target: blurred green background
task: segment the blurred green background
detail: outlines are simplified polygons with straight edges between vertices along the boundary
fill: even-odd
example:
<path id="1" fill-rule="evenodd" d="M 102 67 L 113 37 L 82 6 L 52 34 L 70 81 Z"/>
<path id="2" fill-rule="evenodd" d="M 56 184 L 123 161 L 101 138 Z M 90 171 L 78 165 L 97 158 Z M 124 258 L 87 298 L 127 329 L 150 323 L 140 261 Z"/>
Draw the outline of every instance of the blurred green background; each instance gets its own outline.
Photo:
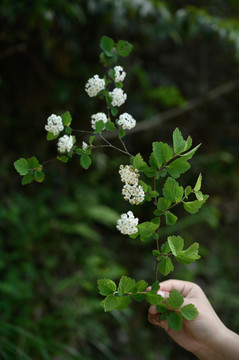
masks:
<path id="1" fill-rule="evenodd" d="M 73 116 L 72 128 L 90 130 L 90 115 L 101 110 L 102 103 L 88 97 L 84 90 L 85 82 L 96 73 L 103 77 L 104 69 L 99 63 L 99 41 L 102 35 L 133 42 L 134 49 L 129 58 L 121 62 L 127 72 L 125 87 L 128 97 L 121 110 L 133 114 L 139 126 L 125 138 L 130 152 L 140 152 L 146 159 L 151 150 L 151 142 L 159 140 L 171 142 L 171 133 L 177 125 L 185 137 L 191 135 L 195 144 L 202 143 L 189 172 L 182 177 L 182 185 L 193 184 L 201 171 L 204 178 L 203 192 L 210 195 L 209 201 L 198 214 L 189 217 L 178 209 L 176 213 L 184 219 L 172 228 L 161 228 L 161 239 L 174 232 L 183 236 L 189 244 L 194 241 L 199 241 L 201 259 L 190 266 L 177 265 L 173 277 L 197 282 L 204 290 L 224 323 L 234 331 L 239 332 L 239 241 L 239 205 L 239 129 L 238 125 L 239 99 L 239 5 L 237 0 L 186 1 L 120 0 L 28 0 L 0 0 L 0 80 L 1 138 L 0 191 L 1 195 L 0 218 L 0 359 L 69 360 L 113 359 L 135 360 L 194 359 L 195 357 L 177 346 L 162 331 L 147 322 L 147 304 L 137 302 L 124 312 L 104 313 L 99 304 L 100 300 L 96 287 L 97 278 L 108 277 L 117 281 L 123 274 L 152 283 L 154 279 L 154 260 L 151 254 L 154 244 L 141 244 L 120 234 L 115 228 L 117 216 L 130 208 L 122 199 L 118 168 L 121 163 L 126 164 L 128 159 L 112 151 L 95 153 L 93 165 L 88 172 L 81 169 L 77 158 L 66 164 L 56 162 L 46 166 L 47 177 L 43 184 L 33 183 L 25 187 L 20 186 L 20 179 L 12 164 L 17 158 L 35 155 L 42 161 L 56 157 L 55 145 L 46 141 L 44 127 L 48 116 L 70 110 Z M 146 220 L 149 206 L 133 207 L 141 222 Z"/>

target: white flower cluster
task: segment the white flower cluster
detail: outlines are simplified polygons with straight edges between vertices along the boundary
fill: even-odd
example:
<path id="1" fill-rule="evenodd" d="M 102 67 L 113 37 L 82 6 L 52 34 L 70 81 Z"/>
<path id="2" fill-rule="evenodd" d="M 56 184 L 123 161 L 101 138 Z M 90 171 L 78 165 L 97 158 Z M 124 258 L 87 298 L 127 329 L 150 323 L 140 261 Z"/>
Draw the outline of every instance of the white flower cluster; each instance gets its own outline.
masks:
<path id="1" fill-rule="evenodd" d="M 138 229 L 137 230 L 138 221 L 139 219 L 134 217 L 134 214 L 130 211 L 128 211 L 127 214 L 122 214 L 120 219 L 118 219 L 116 228 L 123 234 L 127 235 L 131 235 L 132 234 L 137 233 Z"/>
<path id="2" fill-rule="evenodd" d="M 119 116 L 119 119 L 118 124 L 121 125 L 124 130 L 128 129 L 129 130 L 130 130 L 135 127 L 136 123 L 136 121 L 131 115 L 127 113 L 123 113 L 123 114 Z"/>
<path id="3" fill-rule="evenodd" d="M 127 94 L 123 92 L 124 91 L 120 88 L 116 88 L 111 92 L 109 92 L 109 94 L 112 98 L 112 102 L 111 105 L 114 106 L 120 106 L 125 102 L 127 98 Z"/>
<path id="4" fill-rule="evenodd" d="M 124 81 L 124 80 L 126 76 L 126 72 L 124 71 L 122 66 L 116 66 L 114 67 L 115 75 L 115 82 L 120 82 Z"/>
<path id="5" fill-rule="evenodd" d="M 52 114 L 47 120 L 47 125 L 45 126 L 45 130 L 51 133 L 55 136 L 59 134 L 64 128 L 61 116 L 58 116 L 54 114 Z"/>
<path id="6" fill-rule="evenodd" d="M 58 151 L 62 153 L 66 152 L 70 152 L 71 148 L 72 150 L 73 144 L 73 137 L 68 135 L 64 135 L 64 136 L 59 138 L 58 142 L 57 146 L 58 144 Z"/>
<path id="7" fill-rule="evenodd" d="M 107 117 L 105 113 L 99 112 L 97 113 L 92 115 L 91 118 L 91 124 L 93 129 L 96 129 L 95 123 L 101 120 L 105 123 L 107 122 Z"/>
<path id="8" fill-rule="evenodd" d="M 98 75 L 94 75 L 93 77 L 88 80 L 85 86 L 85 90 L 90 97 L 94 97 L 95 96 L 101 91 L 105 88 L 105 80 L 100 78 L 99 77 Z"/>
<path id="9" fill-rule="evenodd" d="M 138 205 L 144 200 L 145 196 L 142 186 L 138 185 L 131 185 L 127 183 L 123 186 L 122 193 L 123 196 L 124 194 L 124 200 L 129 200 L 130 204 L 134 205 Z"/>
<path id="10" fill-rule="evenodd" d="M 121 181 L 125 183 L 122 190 L 122 196 L 123 194 L 125 200 L 129 200 L 129 202 L 133 205 L 138 205 L 144 200 L 145 196 L 142 186 L 138 185 L 138 182 L 139 174 L 137 169 L 133 170 L 132 166 L 130 165 L 126 165 L 125 167 L 121 164 L 119 172 L 121 176 Z"/>
<path id="11" fill-rule="evenodd" d="M 125 165 L 127 166 L 120 165 L 120 168 L 119 173 L 121 176 L 121 180 L 122 182 L 137 186 L 138 184 L 138 182 L 139 174 L 137 169 L 133 170 L 132 166 L 130 165 Z"/>

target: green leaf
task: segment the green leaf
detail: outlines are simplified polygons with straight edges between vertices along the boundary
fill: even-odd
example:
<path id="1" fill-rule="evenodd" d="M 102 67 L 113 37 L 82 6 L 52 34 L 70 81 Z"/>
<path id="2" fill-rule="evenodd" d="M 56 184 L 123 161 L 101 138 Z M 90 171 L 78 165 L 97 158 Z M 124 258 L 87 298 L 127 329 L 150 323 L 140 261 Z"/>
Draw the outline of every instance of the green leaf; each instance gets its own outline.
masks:
<path id="1" fill-rule="evenodd" d="M 69 111 L 67 111 L 61 115 L 62 121 L 64 126 L 69 126 L 71 124 L 72 120 L 72 119 L 71 115 Z"/>
<path id="2" fill-rule="evenodd" d="M 156 168 L 158 168 L 158 164 L 156 160 L 155 155 L 154 153 L 151 153 L 149 160 L 150 165 Z"/>
<path id="3" fill-rule="evenodd" d="M 169 237 L 168 238 L 168 244 L 174 256 L 177 256 L 177 252 L 182 250 L 184 246 L 184 241 L 182 237 L 178 236 L 171 236 Z"/>
<path id="4" fill-rule="evenodd" d="M 161 249 L 162 253 L 167 254 L 172 250 L 170 248 L 168 242 L 164 242 L 166 243 L 162 244 Z"/>
<path id="5" fill-rule="evenodd" d="M 47 135 L 46 139 L 49 141 L 53 140 L 57 138 L 58 138 L 58 137 L 60 133 L 59 133 L 56 135 L 52 134 L 54 133 L 48 132 Z"/>
<path id="6" fill-rule="evenodd" d="M 146 290 L 145 289 L 148 287 L 148 283 L 146 281 L 142 280 L 141 280 L 136 283 L 137 291 L 137 292 L 141 292 Z"/>
<path id="7" fill-rule="evenodd" d="M 193 156 L 197 150 L 201 145 L 200 143 L 199 145 L 198 145 L 194 148 L 188 152 L 182 155 L 181 154 L 181 158 L 183 158 L 185 160 L 190 160 Z"/>
<path id="8" fill-rule="evenodd" d="M 185 202 L 183 205 L 185 210 L 191 214 L 193 214 L 197 213 L 204 203 L 205 203 L 209 196 L 207 195 L 203 195 L 203 200 L 197 200 L 190 202 Z"/>
<path id="9" fill-rule="evenodd" d="M 181 263 L 185 265 L 187 265 L 191 263 L 200 258 L 200 255 L 198 254 L 199 244 L 195 242 L 195 243 L 192 244 L 188 249 L 180 251 L 177 251 L 177 256 L 175 256 L 175 259 Z"/>
<path id="10" fill-rule="evenodd" d="M 37 158 L 33 156 L 33 158 L 32 156 L 29 160 L 28 158 L 28 168 L 31 169 L 35 169 L 39 167 L 40 165 L 40 164 Z"/>
<path id="11" fill-rule="evenodd" d="M 87 170 L 91 164 L 92 162 L 91 157 L 90 159 L 89 155 L 85 154 L 82 154 L 80 159 L 80 163 L 83 168 Z"/>
<path id="12" fill-rule="evenodd" d="M 153 190 L 151 191 L 150 192 L 150 196 L 153 197 L 158 197 L 159 195 L 159 193 L 157 191 Z"/>
<path id="13" fill-rule="evenodd" d="M 177 178 L 181 176 L 180 175 L 184 173 L 188 170 L 189 170 L 191 166 L 190 165 L 188 162 L 180 158 L 175 160 L 166 167 L 168 172 L 173 178 Z"/>
<path id="14" fill-rule="evenodd" d="M 161 295 L 157 294 L 154 292 L 147 292 L 145 298 L 146 296 L 146 300 L 152 305 L 157 305 L 161 304 L 161 302 L 165 300 Z"/>
<path id="15" fill-rule="evenodd" d="M 116 49 L 117 53 L 121 56 L 126 57 L 129 55 L 133 48 L 133 45 L 126 41 L 120 40 L 117 42 Z"/>
<path id="16" fill-rule="evenodd" d="M 196 307 L 192 304 L 188 304 L 181 308 L 181 314 L 185 319 L 190 321 L 194 319 L 199 313 Z"/>
<path id="17" fill-rule="evenodd" d="M 109 72 L 109 74 L 112 80 L 116 79 L 115 78 L 115 73 L 114 69 L 110 69 Z M 116 109 L 116 108 L 115 107 L 115 109 Z"/>
<path id="18" fill-rule="evenodd" d="M 168 324 L 169 328 L 170 328 L 176 331 L 180 331 L 182 327 L 183 323 L 183 319 L 181 315 L 181 314 L 175 312 L 171 312 L 168 317 Z"/>
<path id="19" fill-rule="evenodd" d="M 148 186 L 146 183 L 141 180 L 139 180 L 138 183 L 141 187 L 142 186 L 144 192 L 147 192 Z"/>
<path id="20" fill-rule="evenodd" d="M 31 172 L 29 173 L 24 176 L 23 176 L 21 184 L 24 185 L 28 184 L 32 182 L 34 178 L 33 172 Z"/>
<path id="21" fill-rule="evenodd" d="M 157 292 L 159 290 L 160 286 L 158 281 L 155 281 L 151 286 L 151 291 Z"/>
<path id="22" fill-rule="evenodd" d="M 110 66 L 117 62 L 117 55 L 113 53 L 112 54 L 108 53 L 107 54 L 103 52 L 100 55 L 100 61 L 103 65 L 107 67 L 108 66 Z"/>
<path id="23" fill-rule="evenodd" d="M 179 185 L 177 181 L 169 177 L 166 181 L 163 188 L 163 194 L 165 197 L 166 198 L 172 202 L 179 202 L 181 201 L 183 197 L 184 191 L 183 187 Z"/>
<path id="24" fill-rule="evenodd" d="M 144 300 L 145 298 L 145 294 L 142 294 L 134 293 L 130 295 L 135 301 L 140 302 Z"/>
<path id="25" fill-rule="evenodd" d="M 103 36 L 100 41 L 100 48 L 104 51 L 106 55 L 110 57 L 112 56 L 111 54 L 112 48 L 113 50 L 114 43 L 113 39 L 106 36 Z"/>
<path id="26" fill-rule="evenodd" d="M 186 141 L 185 151 L 186 151 L 190 149 L 192 145 L 192 139 L 189 135 Z"/>
<path id="27" fill-rule="evenodd" d="M 126 134 L 123 128 L 121 126 L 118 131 L 120 139 L 121 138 L 123 138 Z"/>
<path id="28" fill-rule="evenodd" d="M 164 256 L 160 261 L 158 265 L 158 269 L 162 275 L 166 276 L 175 269 L 174 268 L 172 261 L 170 260 L 172 259 L 170 259 L 166 256 Z"/>
<path id="29" fill-rule="evenodd" d="M 200 191 L 201 187 L 202 178 L 202 174 L 200 173 L 198 177 L 197 181 L 193 190 L 196 192 Z"/>
<path id="30" fill-rule="evenodd" d="M 182 295 L 178 290 L 174 289 L 170 292 L 170 294 L 166 301 L 168 305 L 169 306 L 173 309 L 177 309 L 183 305 L 184 299 Z"/>
<path id="31" fill-rule="evenodd" d="M 131 301 L 131 298 L 129 296 L 125 296 L 123 297 L 119 297 L 115 298 L 117 299 L 117 308 L 115 309 L 119 310 L 123 310 L 126 309 Z"/>
<path id="32" fill-rule="evenodd" d="M 171 201 L 166 198 L 160 197 L 162 198 L 158 198 L 157 206 L 158 210 L 163 211 L 167 210 L 170 206 L 171 205 Z"/>
<path id="33" fill-rule="evenodd" d="M 95 138 L 95 136 L 90 136 L 89 140 L 89 144 L 92 145 L 93 141 Z"/>
<path id="34" fill-rule="evenodd" d="M 204 197 L 201 191 L 197 191 L 196 193 L 195 191 L 195 195 L 197 199 L 197 200 L 202 201 L 203 201 Z"/>
<path id="35" fill-rule="evenodd" d="M 171 147 L 166 143 L 160 142 L 153 142 L 153 152 L 155 160 L 156 160 L 157 166 L 159 168 L 165 163 L 172 159 L 173 157 L 173 151 Z"/>
<path id="36" fill-rule="evenodd" d="M 116 286 L 115 282 L 110 279 L 105 278 L 103 279 L 98 279 L 97 282 L 98 287 L 100 295 L 106 296 L 112 294 L 116 291 Z"/>
<path id="37" fill-rule="evenodd" d="M 105 129 L 108 131 L 114 131 L 115 129 L 115 124 L 111 121 L 107 121 L 107 123 L 105 125 Z"/>
<path id="38" fill-rule="evenodd" d="M 191 194 L 192 190 L 191 186 L 187 186 L 185 189 L 185 196 L 187 199 L 190 194 Z"/>
<path id="39" fill-rule="evenodd" d="M 116 107 L 112 107 L 111 109 L 111 113 L 114 117 L 115 116 L 118 114 L 118 109 Z"/>
<path id="40" fill-rule="evenodd" d="M 118 302 L 117 300 L 118 298 L 111 294 L 112 295 L 109 295 L 105 298 L 103 303 L 105 312 L 113 310 L 116 310 L 118 306 Z"/>
<path id="41" fill-rule="evenodd" d="M 182 135 L 179 129 L 177 128 L 176 128 L 173 133 L 173 142 L 174 152 L 175 154 L 179 154 L 184 151 L 185 151 L 186 143 L 186 141 L 184 140 Z"/>
<path id="42" fill-rule="evenodd" d="M 159 225 L 154 223 L 150 222 L 147 221 L 142 223 L 137 226 L 140 236 L 147 239 L 147 238 L 151 237 L 152 234 L 158 229 Z"/>
<path id="43" fill-rule="evenodd" d="M 156 307 L 157 311 L 160 313 L 166 313 L 168 310 L 168 308 L 166 304 L 162 303 L 160 305 L 159 303 Z"/>
<path id="44" fill-rule="evenodd" d="M 134 291 L 136 288 L 136 284 L 135 280 L 129 277 L 125 276 L 121 277 L 118 288 L 118 294 L 119 296 L 123 296 L 124 294 L 128 294 L 130 292 L 134 292 Z"/>
<path id="45" fill-rule="evenodd" d="M 144 168 L 143 173 L 144 171 L 144 173 L 147 177 L 151 178 L 155 176 L 157 172 L 157 170 L 152 167 L 147 167 L 149 168 Z"/>
<path id="46" fill-rule="evenodd" d="M 95 125 L 95 129 L 94 133 L 98 134 L 102 132 L 105 128 L 105 122 L 104 124 L 103 120 L 100 120 L 96 122 Z"/>
<path id="47" fill-rule="evenodd" d="M 165 212 L 164 214 L 166 218 L 166 224 L 169 225 L 174 225 L 176 223 L 177 219 L 178 219 L 176 215 L 175 215 L 169 211 Z"/>
<path id="48" fill-rule="evenodd" d="M 67 163 L 69 160 L 69 158 L 65 156 L 57 156 L 57 159 L 64 163 Z"/>
<path id="49" fill-rule="evenodd" d="M 137 155 L 133 157 L 133 162 L 132 164 L 134 169 L 142 170 L 140 169 L 147 167 L 147 165 L 145 161 L 143 159 L 140 153 L 137 154 Z"/>
<path id="50" fill-rule="evenodd" d="M 28 174 L 28 162 L 25 158 L 22 158 L 18 159 L 18 160 L 14 162 L 14 166 L 16 170 L 19 174 L 23 176 L 24 175 Z"/>
<path id="51" fill-rule="evenodd" d="M 44 181 L 45 175 L 41 170 L 38 170 L 34 171 L 34 179 L 38 182 L 40 183 Z"/>

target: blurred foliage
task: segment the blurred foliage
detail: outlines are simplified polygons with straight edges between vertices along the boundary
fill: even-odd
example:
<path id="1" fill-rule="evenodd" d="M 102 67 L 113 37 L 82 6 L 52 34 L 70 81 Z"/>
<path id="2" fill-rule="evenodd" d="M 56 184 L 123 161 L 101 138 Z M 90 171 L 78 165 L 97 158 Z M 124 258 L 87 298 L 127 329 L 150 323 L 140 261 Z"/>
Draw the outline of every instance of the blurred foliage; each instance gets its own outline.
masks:
<path id="1" fill-rule="evenodd" d="M 72 128 L 90 130 L 89 115 L 100 110 L 100 104 L 89 99 L 84 91 L 85 81 L 96 73 L 103 74 L 104 70 L 99 64 L 99 40 L 103 34 L 134 43 L 134 51 L 123 65 L 127 71 L 126 88 L 128 94 L 127 103 L 122 107 L 140 122 L 176 106 L 183 109 L 190 100 L 239 77 L 239 6 L 236 0 L 204 1 L 102 0 L 58 0 L 26 1 L 1 0 L 0 61 L 1 142 L 0 186 L 1 200 L 0 217 L 1 275 L 0 288 L 1 324 L 0 328 L 1 358 L 9 360 L 20 359 L 116 359 L 133 360 L 194 359 L 192 355 L 177 346 L 160 330 L 147 323 L 147 306 L 138 303 L 125 312 L 107 315 L 102 312 L 96 288 L 96 279 L 106 276 L 116 280 L 123 274 L 153 282 L 154 262 L 151 252 L 153 244 L 139 244 L 120 235 L 115 229 L 115 218 L 129 206 L 122 201 L 120 180 L 116 175 L 120 163 L 127 163 L 125 158 L 112 159 L 118 155 L 113 152 L 96 154 L 92 171 L 85 173 L 74 158 L 69 164 L 49 164 L 46 169 L 47 177 L 45 184 L 32 184 L 27 189 L 22 187 L 12 164 L 20 156 L 38 155 L 42 162 L 56 154 L 54 146 L 46 142 L 44 126 L 48 115 L 69 110 L 73 115 Z M 199 107 L 168 120 L 163 125 L 130 135 L 126 139 L 129 150 L 134 153 L 140 152 L 147 158 L 153 141 L 170 141 L 172 130 L 178 125 L 185 136 L 190 134 L 196 143 L 202 143 L 191 173 L 184 177 L 186 183 L 195 183 L 198 173 L 203 172 L 204 192 L 210 195 L 210 201 L 199 214 L 184 219 L 171 230 L 178 232 L 190 243 L 197 240 L 201 245 L 202 260 L 185 268 L 177 264 L 175 277 L 197 282 L 202 286 L 222 320 L 233 330 L 239 332 L 238 274 L 239 269 L 238 218 L 239 190 L 238 91 L 234 90 L 204 103 Z M 147 220 L 148 207 L 134 209 L 141 221 Z M 169 233 L 163 227 L 161 231 L 162 241 Z M 231 317 L 232 309 L 238 316 Z"/>

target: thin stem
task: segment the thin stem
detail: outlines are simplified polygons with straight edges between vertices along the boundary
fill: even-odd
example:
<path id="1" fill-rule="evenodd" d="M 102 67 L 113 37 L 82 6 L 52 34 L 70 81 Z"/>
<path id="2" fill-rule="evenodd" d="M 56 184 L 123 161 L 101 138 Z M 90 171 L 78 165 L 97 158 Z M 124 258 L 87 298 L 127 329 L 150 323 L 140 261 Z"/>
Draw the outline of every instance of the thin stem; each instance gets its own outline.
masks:
<path id="1" fill-rule="evenodd" d="M 126 154 L 131 157 L 132 155 L 126 150 L 128 149 L 124 150 L 123 150 L 117 147 L 112 144 L 106 139 L 102 136 L 104 135 L 99 134 L 99 135 L 102 139 L 103 140 L 108 144 L 108 146 L 113 148 L 125 154 Z"/>
<path id="2" fill-rule="evenodd" d="M 121 142 L 126 152 L 132 157 L 135 156 L 131 154 L 130 154 L 128 150 L 124 142 L 120 136 L 119 139 Z"/>

